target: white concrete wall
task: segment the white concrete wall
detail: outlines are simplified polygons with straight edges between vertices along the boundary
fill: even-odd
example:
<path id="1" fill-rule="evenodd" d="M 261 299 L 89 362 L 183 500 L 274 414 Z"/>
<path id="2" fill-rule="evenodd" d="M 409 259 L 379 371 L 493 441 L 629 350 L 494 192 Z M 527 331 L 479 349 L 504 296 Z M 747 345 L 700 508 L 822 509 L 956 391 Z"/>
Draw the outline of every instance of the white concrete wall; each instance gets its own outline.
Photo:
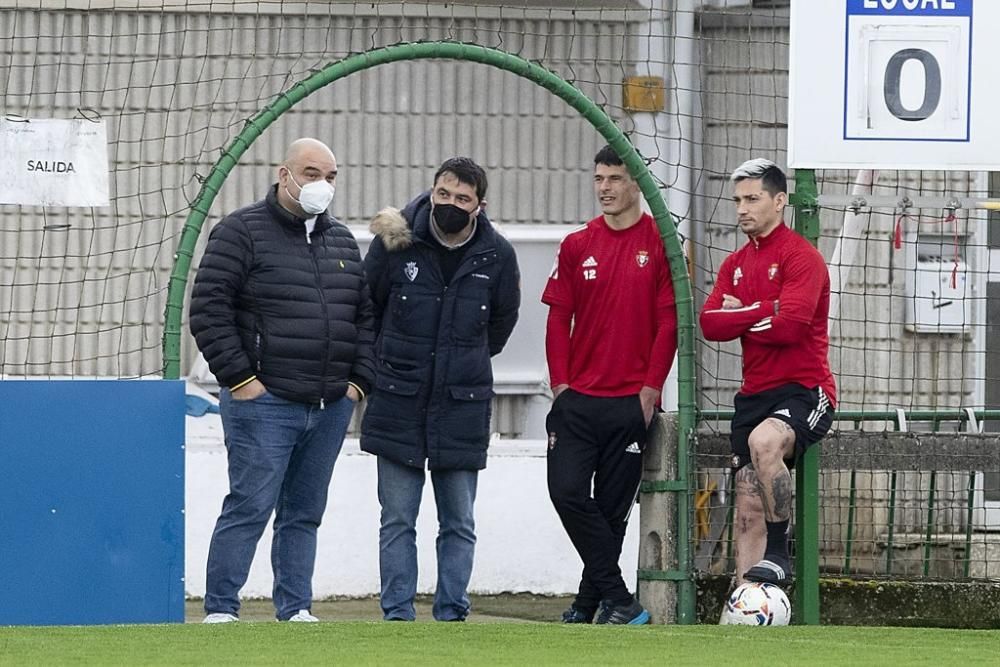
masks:
<path id="1" fill-rule="evenodd" d="M 478 544 L 470 590 L 485 593 L 508 591 L 559 594 L 576 592 L 582 565 L 548 499 L 545 472 L 544 417 L 549 405 L 543 344 L 546 308 L 539 300 L 560 240 L 573 226 L 510 225 L 503 228 L 517 249 L 522 275 L 522 303 L 519 322 L 504 352 L 493 361 L 499 393 L 518 393 L 530 398 L 523 408 L 524 432 L 540 440 L 498 440 L 491 445 L 488 466 L 480 475 L 476 507 Z M 318 598 L 334 595 L 365 596 L 379 592 L 378 550 L 379 506 L 377 499 L 375 458 L 360 451 L 357 439 L 348 439 L 335 468 L 327 511 L 320 533 L 313 594 Z M 228 487 L 225 452 L 220 416 L 187 417 L 186 496 L 186 594 L 202 597 L 205 586 L 205 565 L 211 534 Z M 437 531 L 432 487 L 428 479 L 417 528 L 420 573 L 418 591 L 432 593 L 436 579 L 435 539 Z M 244 596 L 271 596 L 270 527 L 260 542 Z M 632 515 L 621 562 L 627 583 L 634 590 L 638 553 L 638 505 Z M 364 254 L 372 237 L 363 226 L 352 227 Z M 188 391 L 215 400 L 189 382 Z"/>
<path id="2" fill-rule="evenodd" d="M 476 512 L 478 544 L 470 591 L 484 593 L 513 591 L 546 594 L 575 593 L 582 565 L 548 500 L 545 477 L 545 441 L 500 441 L 491 445 L 488 466 L 480 475 Z M 379 591 L 378 558 L 379 506 L 376 495 L 376 459 L 359 451 L 357 440 L 347 440 L 334 472 L 328 508 L 320 533 L 314 585 L 314 597 L 373 595 Z M 205 595 L 205 565 L 212 530 L 228 486 L 220 416 L 211 414 L 200 417 L 187 417 L 186 488 L 186 594 L 192 597 Z M 418 523 L 419 593 L 433 592 L 436 568 L 435 550 L 436 518 L 431 486 L 428 480 Z M 270 556 L 270 527 L 261 541 L 243 595 L 249 597 L 271 597 Z M 626 581 L 634 591 L 638 552 L 638 506 L 632 515 L 621 562 Z"/>

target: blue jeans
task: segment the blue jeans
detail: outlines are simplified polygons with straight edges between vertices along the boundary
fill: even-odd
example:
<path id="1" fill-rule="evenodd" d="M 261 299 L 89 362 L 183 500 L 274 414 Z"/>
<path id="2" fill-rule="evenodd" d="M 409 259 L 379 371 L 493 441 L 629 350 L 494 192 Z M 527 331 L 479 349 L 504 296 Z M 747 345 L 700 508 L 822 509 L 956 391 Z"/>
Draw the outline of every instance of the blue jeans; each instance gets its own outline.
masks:
<path id="1" fill-rule="evenodd" d="M 384 457 L 378 456 L 378 495 L 381 506 L 380 549 L 381 605 L 386 620 L 415 620 L 414 598 L 416 593 L 418 570 L 415 528 L 425 480 L 425 471 L 420 468 L 397 464 Z M 460 621 L 465 619 L 470 609 L 467 589 L 473 566 L 475 543 L 474 505 L 479 471 L 471 470 L 430 471 L 437 508 L 439 528 L 436 544 L 437 558 L 437 583 L 433 609 L 434 619 L 441 621 Z"/>
<path id="2" fill-rule="evenodd" d="M 321 410 L 318 406 L 290 401 L 266 393 L 253 400 L 234 400 L 227 389 L 220 393 L 220 407 L 228 455 L 229 491 L 213 533 L 208 557 L 205 602 L 205 613 L 239 613 L 239 593 L 246 581 L 258 542 L 271 515 L 275 513 L 271 560 L 274 581 L 273 599 L 278 619 L 285 620 L 300 610 L 311 608 L 317 533 L 325 508 L 332 472 L 354 409 L 354 403 L 345 397 Z"/>

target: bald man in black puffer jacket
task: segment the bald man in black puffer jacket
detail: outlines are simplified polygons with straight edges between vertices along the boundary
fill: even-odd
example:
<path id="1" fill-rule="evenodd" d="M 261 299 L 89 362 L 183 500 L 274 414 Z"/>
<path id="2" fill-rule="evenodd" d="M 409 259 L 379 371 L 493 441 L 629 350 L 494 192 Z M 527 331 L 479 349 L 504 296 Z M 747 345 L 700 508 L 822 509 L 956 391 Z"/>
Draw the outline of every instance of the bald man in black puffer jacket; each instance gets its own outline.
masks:
<path id="1" fill-rule="evenodd" d="M 228 454 L 230 488 L 213 534 L 208 560 L 205 599 L 206 623 L 238 621 L 239 592 L 246 580 L 257 543 L 271 515 L 275 511 L 272 563 L 277 620 L 316 621 L 310 612 L 317 530 L 325 510 L 329 481 L 355 406 L 371 388 L 374 378 L 372 306 L 357 244 L 349 229 L 326 212 L 333 197 L 338 166 L 332 151 L 316 139 L 294 141 L 265 199 L 229 214 L 213 229 L 194 284 L 189 322 L 197 344 L 221 386 L 220 404 Z"/>

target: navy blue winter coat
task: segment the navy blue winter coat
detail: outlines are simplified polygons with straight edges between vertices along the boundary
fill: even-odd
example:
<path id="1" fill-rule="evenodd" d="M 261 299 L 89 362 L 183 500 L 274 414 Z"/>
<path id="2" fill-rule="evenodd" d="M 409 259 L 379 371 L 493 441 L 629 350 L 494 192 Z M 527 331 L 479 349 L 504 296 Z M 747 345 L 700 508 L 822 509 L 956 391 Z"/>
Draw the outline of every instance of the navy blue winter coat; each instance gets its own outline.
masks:
<path id="1" fill-rule="evenodd" d="M 313 232 L 307 239 L 304 222 L 282 207 L 276 199 L 276 187 L 270 189 L 265 199 L 228 214 L 212 231 L 193 286 L 190 310 L 190 326 L 198 346 L 221 386 L 232 387 L 256 376 L 270 392 L 285 399 L 312 404 L 335 401 L 344 396 L 349 380 L 368 392 L 374 378 L 374 325 L 372 308 L 358 246 L 349 229 L 325 213 L 318 215 Z"/>
<path id="2" fill-rule="evenodd" d="M 371 290 L 376 322 L 376 386 L 369 398 L 362 426 L 361 449 L 401 464 L 436 470 L 460 469 L 479 470 L 486 466 L 493 381 L 491 358 L 503 349 L 517 321 L 520 298 L 520 277 L 514 249 L 492 226 L 483 212 L 477 217 L 477 231 L 450 283 L 444 284 L 435 241 L 430 235 L 430 195 L 424 192 L 398 214 L 379 213 L 371 228 L 376 234 L 363 264 Z"/>

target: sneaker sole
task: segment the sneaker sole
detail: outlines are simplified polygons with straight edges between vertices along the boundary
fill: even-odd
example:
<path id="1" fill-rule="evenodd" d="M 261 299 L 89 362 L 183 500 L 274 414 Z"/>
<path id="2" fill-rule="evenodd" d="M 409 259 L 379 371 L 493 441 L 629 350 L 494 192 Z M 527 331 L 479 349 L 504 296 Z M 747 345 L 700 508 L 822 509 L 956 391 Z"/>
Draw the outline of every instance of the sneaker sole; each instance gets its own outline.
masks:
<path id="1" fill-rule="evenodd" d="M 748 572 L 744 577 L 745 581 L 753 583 L 758 583 L 776 586 L 783 589 L 789 587 L 792 583 L 791 579 L 778 580 L 760 576 L 750 575 Z"/>
<path id="2" fill-rule="evenodd" d="M 745 573 L 743 578 L 749 582 L 769 584 L 784 588 L 790 585 L 791 581 L 789 574 L 789 568 L 782 566 L 770 559 L 765 559 L 750 569 Z M 779 569 L 782 576 L 779 579 Z M 762 566 L 765 562 L 767 566 Z"/>
<path id="3" fill-rule="evenodd" d="M 628 625 L 642 625 L 650 623 L 650 616 L 648 612 L 644 610 L 643 612 L 629 622 Z"/>

